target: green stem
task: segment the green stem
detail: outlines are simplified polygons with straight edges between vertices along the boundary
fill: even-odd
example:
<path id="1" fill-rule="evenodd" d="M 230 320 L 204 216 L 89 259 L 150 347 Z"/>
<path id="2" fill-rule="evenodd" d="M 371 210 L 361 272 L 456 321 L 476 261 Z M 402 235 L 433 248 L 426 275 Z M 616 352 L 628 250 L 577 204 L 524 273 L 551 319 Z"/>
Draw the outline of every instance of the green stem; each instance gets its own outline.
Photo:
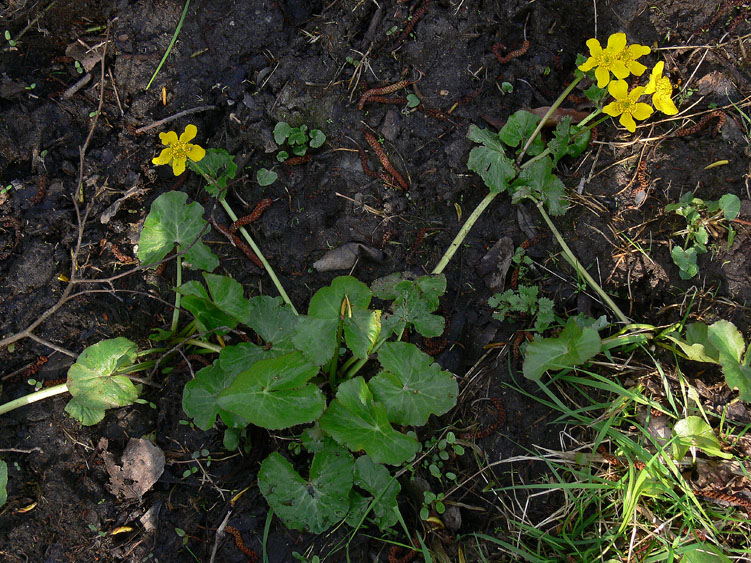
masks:
<path id="1" fill-rule="evenodd" d="M 212 344 L 210 343 L 195 339 L 189 339 L 185 340 L 185 344 L 189 344 L 198 347 L 206 349 L 216 353 L 220 353 L 223 349 L 221 346 Z"/>
<path id="2" fill-rule="evenodd" d="M 46 388 L 0 405 L 0 415 L 4 414 L 20 407 L 60 394 L 67 392 L 68 390 L 67 384 L 63 384 L 47 388 Z"/>
<path id="3" fill-rule="evenodd" d="M 179 289 L 182 283 L 182 262 L 181 257 L 179 254 L 176 258 L 176 280 L 175 303 L 171 327 L 171 331 L 174 335 L 177 331 L 179 320 L 181 298 L 181 294 L 176 290 Z"/>
<path id="4" fill-rule="evenodd" d="M 592 277 L 578 260 L 561 235 L 546 212 L 543 207 L 543 202 L 539 201 L 536 204 L 543 218 L 552 232 L 567 258 L 577 271 L 598 294 L 623 324 L 628 324 L 631 322 L 610 297 Z"/>
<path id="5" fill-rule="evenodd" d="M 253 251 L 259 258 L 283 300 L 289 305 L 293 312 L 297 315 L 298 313 L 271 266 L 248 232 L 243 226 L 239 230 Z M 220 202 L 227 213 L 233 222 L 237 221 L 238 217 L 234 212 L 225 198 L 221 198 Z"/>
<path id="6" fill-rule="evenodd" d="M 451 259 L 462 243 L 473 226 L 480 216 L 493 200 L 500 192 L 489 192 L 467 219 L 465 223 L 457 234 L 442 258 L 432 272 L 435 275 L 441 274 Z"/>
<path id="7" fill-rule="evenodd" d="M 528 138 L 519 155 L 517 158 L 517 163 L 521 162 L 522 159 L 534 140 L 538 135 L 549 117 L 554 113 L 580 81 L 583 79 L 584 75 L 580 75 L 572 81 L 570 85 L 566 88 L 550 107 L 538 124 L 532 135 Z"/>

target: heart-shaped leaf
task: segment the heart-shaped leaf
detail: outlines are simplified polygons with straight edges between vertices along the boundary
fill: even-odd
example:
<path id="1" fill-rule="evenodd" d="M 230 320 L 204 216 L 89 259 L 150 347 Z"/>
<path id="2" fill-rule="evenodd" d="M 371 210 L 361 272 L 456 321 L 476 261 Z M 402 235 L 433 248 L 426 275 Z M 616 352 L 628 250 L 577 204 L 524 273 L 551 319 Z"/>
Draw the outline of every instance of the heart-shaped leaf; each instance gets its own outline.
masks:
<path id="1" fill-rule="evenodd" d="M 369 515 L 373 516 L 378 526 L 382 530 L 392 527 L 398 522 L 400 515 L 396 498 L 401 489 L 399 482 L 393 477 L 385 466 L 375 463 L 367 454 L 356 458 L 354 469 L 354 485 L 370 493 L 372 496 L 364 497 L 354 490 L 351 492 L 350 505 L 350 510 L 347 516 L 347 523 L 354 527 L 358 526 L 366 512 L 370 509 Z"/>
<path id="2" fill-rule="evenodd" d="M 219 407 L 237 415 L 254 424 L 270 429 L 281 429 L 313 421 L 320 416 L 325 407 L 325 398 L 317 386 L 307 383 L 311 378 L 318 374 L 319 368 L 307 361 L 300 351 L 275 358 L 267 359 L 256 362 L 247 370 L 238 374 L 230 386 L 219 394 L 217 401 Z"/>
<path id="3" fill-rule="evenodd" d="M 139 242 L 138 257 L 142 264 L 150 264 L 163 260 L 176 246 L 179 252 L 190 246 L 184 256 L 184 263 L 194 269 L 213 271 L 219 264 L 218 259 L 199 238 L 207 223 L 203 218 L 204 208 L 197 202 L 186 205 L 188 195 L 180 191 L 172 191 L 161 195 L 152 204 L 149 215 L 145 219 Z"/>
<path id="4" fill-rule="evenodd" d="M 204 288 L 197 281 L 190 281 L 180 286 L 177 291 L 183 295 L 182 305 L 195 316 L 198 327 L 201 331 L 213 330 L 223 326 L 233 329 L 239 324 L 248 324 L 251 308 L 249 302 L 243 297 L 243 287 L 232 278 L 227 276 L 203 273 L 211 298 Z"/>
<path id="5" fill-rule="evenodd" d="M 308 479 L 301 477 L 287 460 L 275 451 L 262 462 L 258 477 L 259 488 L 269 504 L 288 528 L 308 531 L 314 534 L 322 533 L 345 517 L 349 508 L 349 495 L 353 482 L 353 462 L 351 454 L 328 438 L 322 450 L 314 455 Z"/>
<path id="6" fill-rule="evenodd" d="M 419 448 L 419 444 L 415 438 L 396 431 L 389 422 L 385 406 L 374 401 L 370 390 L 362 377 L 358 376 L 341 384 L 338 389 L 336 397 L 320 420 L 321 428 L 338 442 L 354 451 L 363 450 L 377 463 L 397 465 L 412 458 Z"/>
<path id="7" fill-rule="evenodd" d="M 407 325 L 411 325 L 422 335 L 429 338 L 440 336 L 443 332 L 445 327 L 445 322 L 442 317 L 432 314 L 439 306 L 439 299 L 446 291 L 446 279 L 444 275 L 432 276 L 423 276 L 414 280 L 406 278 L 404 274 L 396 273 L 380 279 L 373 283 L 373 292 L 379 299 L 393 300 L 392 312 L 382 322 L 381 335 L 393 334 L 401 335 Z"/>
<path id="8" fill-rule="evenodd" d="M 73 397 L 66 407 L 66 412 L 85 425 L 92 425 L 102 420 L 106 409 L 130 405 L 138 398 L 138 392 L 130 379 L 124 376 L 114 375 L 117 370 L 133 364 L 136 359 L 137 345 L 124 337 L 101 341 L 85 349 L 68 371 L 67 387 Z"/>
<path id="9" fill-rule="evenodd" d="M 601 351 L 602 345 L 601 340 L 596 330 L 588 327 L 580 327 L 576 322 L 575 318 L 570 318 L 565 327 L 558 337 L 532 341 L 528 346 L 523 364 L 523 373 L 526 378 L 537 380 L 548 370 L 560 370 L 573 367 L 584 363 Z"/>
<path id="10" fill-rule="evenodd" d="M 421 426 L 425 424 L 431 414 L 444 414 L 455 405 L 458 394 L 458 386 L 452 374 L 441 369 L 430 356 L 420 351 L 412 344 L 404 342 L 387 342 L 379 350 L 378 359 L 384 369 L 368 383 L 375 399 L 385 405 L 390 421 L 396 424 Z"/>
<path id="11" fill-rule="evenodd" d="M 267 347 L 278 355 L 282 355 L 294 351 L 293 337 L 298 318 L 288 305 L 284 304 L 282 297 L 257 296 L 250 299 L 250 319 L 247 325 L 255 331 L 265 342 Z"/>

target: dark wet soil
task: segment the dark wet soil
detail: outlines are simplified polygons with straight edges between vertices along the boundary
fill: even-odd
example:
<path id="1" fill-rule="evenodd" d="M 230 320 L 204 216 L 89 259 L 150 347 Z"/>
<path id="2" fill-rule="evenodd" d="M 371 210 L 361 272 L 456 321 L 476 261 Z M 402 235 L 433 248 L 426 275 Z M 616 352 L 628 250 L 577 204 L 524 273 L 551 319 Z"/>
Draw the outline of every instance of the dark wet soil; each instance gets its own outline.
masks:
<path id="1" fill-rule="evenodd" d="M 633 137 L 606 123 L 584 157 L 564 164 L 561 178 L 571 193 L 571 210 L 556 222 L 577 255 L 616 297 L 628 315 L 656 324 L 676 320 L 687 292 L 696 291 L 695 309 L 706 319 L 727 318 L 749 332 L 745 305 L 751 297 L 747 226 L 739 225 L 736 241 L 700 257 L 701 274 L 682 282 L 670 258 L 670 236 L 683 226 L 662 209 L 690 189 L 709 200 L 730 192 L 749 201 L 748 123 L 730 104 L 743 104 L 749 90 L 748 25 L 733 7 L 704 32 L 721 3 L 697 1 L 594 3 L 588 0 L 394 2 L 192 1 L 175 46 L 150 87 L 146 89 L 180 19 L 183 3 L 169 0 L 34 3 L 13 0 L 0 6 L 1 25 L 17 40 L 0 51 L 0 175 L 7 192 L 0 196 L 0 314 L 3 337 L 26 329 L 61 298 L 78 234 L 74 195 L 82 178 L 84 199 L 78 211 L 89 209 L 78 260 L 88 279 L 106 278 L 128 270 L 143 219 L 156 196 L 179 187 L 224 223 L 228 220 L 206 197 L 196 176 L 176 179 L 169 168 L 150 164 L 159 147 L 157 132 L 197 125 L 200 145 L 228 149 L 240 167 L 227 197 L 242 216 L 264 197 L 274 202 L 252 230 L 296 306 L 303 311 L 312 293 L 346 271 L 319 273 L 311 265 L 331 248 L 357 241 L 384 251 L 383 261 L 360 260 L 351 272 L 366 283 L 395 271 L 430 272 L 486 189 L 466 167 L 469 124 L 497 125 L 518 109 L 550 105 L 572 78 L 575 58 L 590 37 L 625 31 L 631 41 L 662 48 L 667 71 L 682 90 L 687 115 L 719 107 L 728 117 L 716 135 L 711 125 L 685 138 L 664 135 L 684 123 L 652 120 Z M 0 555 L 4 561 L 210 561 L 218 528 L 227 514 L 249 547 L 260 553 L 268 507 L 254 484 L 258 464 L 270 448 L 285 446 L 278 438 L 255 431 L 250 454 L 226 453 L 219 430 L 203 432 L 186 425 L 180 395 L 191 374 L 186 369 L 157 377 L 160 387 L 147 387 L 141 396 L 151 402 L 109 412 L 102 423 L 84 428 L 64 414 L 65 398 L 55 398 L 2 416 L 0 450 L 9 467 L 8 503 L 0 509 Z M 495 414 L 488 397 L 503 399 L 508 421 L 497 433 L 478 442 L 490 462 L 524 453 L 525 448 L 558 446 L 558 428 L 548 424 L 554 415 L 511 387 L 518 359 L 484 351 L 487 344 L 511 339 L 524 323 L 502 325 L 490 317 L 488 280 L 477 273 L 482 258 L 499 239 L 509 236 L 516 247 L 536 233 L 520 226 L 517 207 L 501 196 L 476 225 L 446 271 L 449 289 L 440 310 L 450 322 L 446 348 L 436 359 L 464 385 L 458 408 L 433 426 L 491 424 Z M 33 331 L 39 338 L 76 353 L 104 338 L 125 335 L 145 347 L 149 329 L 169 325 L 169 290 L 175 271 L 169 264 L 161 276 L 139 271 L 69 301 Z M 141 501 L 124 501 L 110 492 L 99 439 L 118 457 L 130 439 L 151 436 L 166 455 L 166 472 Z M 577 291 L 575 280 L 549 235 L 528 250 L 538 265 L 529 275 L 555 302 L 559 313 L 605 314 L 603 307 Z M 28 338 L 0 351 L 3 402 L 30 392 L 28 366 L 44 355 L 50 358 L 33 377 L 39 381 L 63 379 L 72 359 Z M 321 129 L 329 139 L 310 161 L 295 167 L 276 163 L 272 131 L 279 120 Z M 457 529 L 430 537 L 456 560 L 455 533 L 503 531 L 497 498 L 480 492 L 484 482 L 460 500 L 485 512 L 462 511 Z M 345 532 L 317 538 L 286 530 L 273 519 L 267 544 L 269 561 L 292 561 L 292 552 L 328 555 Z M 276 294 L 268 278 L 215 231 L 208 237 L 222 267 L 252 293 Z M 366 148 L 365 131 L 374 133 L 410 186 L 405 192 L 364 174 L 358 149 Z M 420 78 L 406 90 L 422 99 L 422 108 L 370 103 L 357 108 L 364 83 L 371 87 Z M 386 560 L 386 546 L 360 536 L 349 545 L 352 561 Z M 522 483 L 537 479 L 543 466 L 521 463 L 495 472 L 501 483 L 512 470 Z M 248 560 L 228 535 L 218 545 L 215 561 Z M 501 65 L 491 49 L 499 41 L 510 52 L 528 39 L 531 47 L 521 56 Z M 182 474 L 202 448 L 210 452 L 212 464 L 187 479 Z M 403 509 L 408 525 L 419 529 L 419 506 L 407 494 Z M 272 186 L 259 187 L 255 174 L 260 167 L 275 168 L 280 177 Z M 81 166 L 80 149 L 86 142 L 101 98 L 101 111 Z M 551 496 L 531 510 L 553 512 L 557 498 Z M 185 111 L 192 113 L 157 128 L 151 124 Z M 109 23 L 103 91 L 101 57 Z M 637 177 L 638 161 L 646 162 L 646 182 Z M 546 232 L 530 207 L 534 231 Z M 417 20 L 412 32 L 399 39 L 411 19 Z M 456 469 L 468 476 L 477 469 L 469 464 Z M 744 204 L 741 219 L 751 220 L 751 206 Z M 231 497 L 248 486 L 249 490 L 232 506 Z M 629 239 L 649 253 L 636 253 Z M 726 165 L 705 169 L 719 159 Z M 370 167 L 379 169 L 370 150 Z"/>

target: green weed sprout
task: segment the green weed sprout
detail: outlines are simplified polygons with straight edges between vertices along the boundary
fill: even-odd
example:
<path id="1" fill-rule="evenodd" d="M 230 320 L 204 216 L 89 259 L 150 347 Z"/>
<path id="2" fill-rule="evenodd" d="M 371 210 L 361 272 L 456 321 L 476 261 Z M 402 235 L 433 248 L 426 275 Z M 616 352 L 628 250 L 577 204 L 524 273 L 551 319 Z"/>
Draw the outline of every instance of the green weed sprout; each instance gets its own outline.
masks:
<path id="1" fill-rule="evenodd" d="M 731 246 L 734 240 L 735 232 L 730 222 L 737 217 L 740 210 L 740 199 L 733 194 L 725 194 L 717 201 L 705 201 L 694 196 L 693 192 L 688 192 L 683 195 L 678 203 L 668 204 L 665 208 L 665 212 L 673 212 L 685 218 L 687 227 L 674 235 L 683 235 L 685 240 L 683 247 L 679 246 L 674 246 L 671 252 L 671 257 L 680 270 L 680 277 L 685 280 L 693 278 L 698 272 L 697 258 L 698 254 L 706 253 L 710 234 L 719 239 L 720 231 L 727 231 L 728 238 L 727 247 Z"/>

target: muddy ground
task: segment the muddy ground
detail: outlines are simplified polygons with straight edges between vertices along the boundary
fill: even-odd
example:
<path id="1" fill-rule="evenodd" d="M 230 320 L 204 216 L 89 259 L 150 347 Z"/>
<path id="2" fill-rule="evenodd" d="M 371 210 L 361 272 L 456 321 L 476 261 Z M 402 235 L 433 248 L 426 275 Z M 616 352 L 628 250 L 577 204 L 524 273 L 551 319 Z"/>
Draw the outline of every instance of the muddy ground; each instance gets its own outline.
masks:
<path id="1" fill-rule="evenodd" d="M 81 171 L 79 158 L 101 99 L 101 112 L 83 158 L 83 210 L 91 205 L 78 260 L 90 280 L 128 271 L 143 220 L 156 196 L 178 186 L 227 224 L 222 210 L 211 206 L 195 174 L 176 179 L 169 168 L 150 164 L 159 149 L 157 133 L 196 124 L 201 146 L 223 148 L 235 155 L 240 171 L 227 197 L 242 215 L 265 197 L 275 201 L 252 230 L 298 309 L 304 310 L 311 294 L 345 271 L 316 272 L 311 265 L 333 247 L 356 241 L 384 251 L 383 261 L 360 259 L 351 272 L 366 283 L 395 271 L 430 272 L 487 188 L 466 167 L 469 124 L 496 127 L 515 111 L 549 105 L 572 79 L 575 60 L 589 38 L 625 31 L 630 41 L 665 49 L 648 55 L 649 67 L 661 57 L 682 95 L 687 115 L 743 103 L 749 90 L 748 32 L 743 12 L 733 6 L 706 31 L 701 29 L 724 3 L 695 0 L 665 2 L 565 0 L 433 1 L 418 18 L 423 1 L 192 1 L 177 42 L 149 89 L 145 90 L 178 24 L 184 4 L 173 0 L 100 2 L 11 0 L 0 5 L 0 22 L 11 38 L 0 51 L 0 173 L 5 190 L 0 208 L 0 314 L 3 337 L 24 330 L 60 299 L 78 234 L 74 199 Z M 9 465 L 8 503 L 0 509 L 0 555 L 4 561 L 210 561 L 220 524 L 227 514 L 249 547 L 259 552 L 268 508 L 254 484 L 260 459 L 284 441 L 256 430 L 249 455 L 226 453 L 220 429 L 204 433 L 185 424 L 180 399 L 189 369 L 158 376 L 142 397 L 151 402 L 109 412 L 102 423 L 84 428 L 64 414 L 65 397 L 36 404 L 1 417 L 0 452 Z M 696 290 L 695 310 L 705 319 L 728 318 L 748 336 L 747 303 L 751 296 L 747 227 L 740 225 L 734 245 L 702 256 L 700 276 L 683 282 L 670 258 L 670 240 L 681 223 L 662 209 L 689 189 L 710 200 L 729 192 L 749 201 L 748 123 L 730 106 L 723 127 L 714 135 L 712 124 L 690 136 L 668 136 L 689 121 L 653 118 L 632 137 L 607 121 L 583 158 L 564 164 L 560 176 L 572 194 L 569 213 L 556 221 L 574 251 L 632 317 L 657 324 L 678 319 L 686 293 Z M 560 448 L 559 427 L 547 424 L 554 415 L 508 386 L 519 363 L 507 354 L 485 354 L 485 345 L 507 340 L 527 325 L 493 321 L 487 300 L 491 293 L 479 262 L 499 238 L 510 237 L 515 247 L 544 229 L 531 207 L 532 232 L 506 197 L 499 197 L 476 225 L 446 271 L 449 289 L 440 310 L 451 323 L 437 361 L 457 375 L 464 390 L 456 409 L 433 426 L 488 424 L 494 416 L 488 397 L 503 398 L 508 423 L 479 444 L 491 462 L 539 447 Z M 105 337 L 127 336 L 146 348 L 149 329 L 168 326 L 171 313 L 166 303 L 175 271 L 169 265 L 161 275 L 139 271 L 76 298 L 44 320 L 33 333 L 75 354 Z M 151 436 L 166 455 L 165 474 L 140 501 L 125 501 L 110 493 L 100 439 L 118 457 L 131 437 Z M 540 266 L 530 272 L 562 314 L 605 314 L 602 305 L 580 293 L 551 236 L 542 236 L 528 253 Z M 475 541 L 460 538 L 471 531 L 504 535 L 502 501 L 478 484 L 457 500 L 482 510 L 461 510 L 452 530 L 430 536 L 431 545 L 455 561 L 458 545 L 474 561 Z M 34 377 L 41 381 L 62 379 L 73 359 L 26 338 L 0 351 L 3 403 L 29 392 L 27 367 L 43 355 L 50 357 Z M 322 129 L 329 139 L 309 162 L 293 167 L 276 163 L 272 131 L 278 120 Z M 269 561 L 292 561 L 292 551 L 327 556 L 344 532 L 318 537 L 287 531 L 273 519 L 268 540 Z M 214 231 L 208 236 L 225 272 L 242 282 L 249 294 L 276 294 L 266 275 Z M 406 192 L 364 174 L 357 149 L 367 148 L 371 168 L 379 167 L 363 133 L 374 132 L 410 186 Z M 373 104 L 357 109 L 361 88 L 421 79 L 395 95 L 417 94 L 424 106 Z M 386 561 L 388 547 L 361 534 L 350 545 L 352 561 Z M 500 483 L 532 481 L 545 467 L 524 462 L 495 472 Z M 228 535 L 218 545 L 215 561 L 248 560 Z M 190 478 L 182 478 L 193 452 L 208 449 L 213 462 Z M 527 53 L 502 65 L 491 48 L 501 42 L 507 53 L 528 41 Z M 423 531 L 414 499 L 405 494 L 402 511 L 410 527 Z M 259 167 L 275 168 L 280 178 L 269 187 L 259 187 L 255 173 Z M 559 498 L 551 494 L 531 509 L 542 515 L 555 511 Z M 193 112 L 157 128 L 148 126 L 184 111 Z M 649 257 L 634 251 L 622 234 L 647 249 Z M 109 24 L 103 91 L 101 58 Z M 646 162 L 646 181 L 636 178 L 639 161 Z M 248 487 L 248 491 L 230 508 L 232 493 Z M 470 463 L 457 469 L 467 477 L 478 468 Z M 491 561 L 504 558 L 488 546 Z M 728 164 L 704 170 L 718 159 Z M 402 38 L 412 18 L 416 26 Z M 112 535 L 122 525 L 133 529 Z"/>

